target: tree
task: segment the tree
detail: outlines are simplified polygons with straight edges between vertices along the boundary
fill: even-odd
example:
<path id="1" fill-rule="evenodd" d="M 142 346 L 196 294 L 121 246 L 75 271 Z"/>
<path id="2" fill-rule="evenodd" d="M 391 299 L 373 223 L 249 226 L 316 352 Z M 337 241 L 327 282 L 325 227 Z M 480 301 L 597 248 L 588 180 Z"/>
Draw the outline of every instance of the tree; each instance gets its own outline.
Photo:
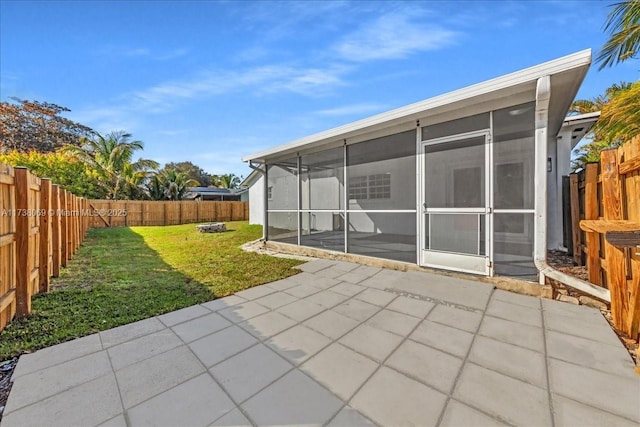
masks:
<path id="1" fill-rule="evenodd" d="M 15 166 L 23 166 L 29 168 L 36 176 L 43 178 L 50 178 L 52 182 L 69 191 L 78 196 L 89 198 L 98 199 L 104 198 L 106 194 L 100 184 L 97 174 L 92 170 L 83 162 L 66 153 L 59 151 L 52 153 L 41 153 L 36 151 L 24 152 L 14 150 L 4 154 L 0 154 L 0 162 Z"/>
<path id="2" fill-rule="evenodd" d="M 67 108 L 47 102 L 29 101 L 16 98 L 10 98 L 17 103 L 0 102 L 0 151 L 5 153 L 14 150 L 28 152 L 33 150 L 44 153 L 51 152 L 66 145 L 79 145 L 82 137 L 92 137 L 96 133 L 90 128 L 60 116 L 61 113 L 71 111 Z"/>
<path id="3" fill-rule="evenodd" d="M 232 173 L 228 173 L 230 174 L 214 175 L 213 176 L 214 185 L 220 188 L 233 189 L 238 189 L 241 182 L 241 178 Z"/>
<path id="4" fill-rule="evenodd" d="M 98 134 L 93 138 L 83 138 L 80 146 L 66 146 L 66 151 L 86 163 L 95 170 L 100 178 L 100 182 L 106 192 L 106 199 L 130 198 L 140 196 L 141 192 L 134 190 L 142 186 L 147 178 L 151 176 L 152 170 L 158 168 L 158 163 L 152 160 L 140 159 L 134 162 L 132 161 L 134 153 L 139 150 L 143 150 L 144 144 L 140 141 L 130 141 L 131 135 L 123 131 L 116 131 L 104 136 Z"/>
<path id="5" fill-rule="evenodd" d="M 600 119 L 597 124 L 598 128 L 602 133 L 606 134 L 609 141 L 616 145 L 619 145 L 629 140 L 640 133 L 640 81 L 636 81 L 625 88 L 613 94 L 608 103 L 604 105 Z"/>
<path id="6" fill-rule="evenodd" d="M 164 185 L 160 171 L 152 176 L 150 178 L 146 186 L 147 192 L 148 197 L 152 200 L 165 200 Z"/>
<path id="7" fill-rule="evenodd" d="M 197 186 L 198 182 L 189 178 L 186 173 L 179 172 L 174 169 L 164 169 L 164 168 L 150 177 L 146 185 L 146 192 L 148 197 L 152 200 L 182 200 L 187 193 L 188 187 Z"/>
<path id="8" fill-rule="evenodd" d="M 609 67 L 637 56 L 640 45 L 640 0 L 627 0 L 612 4 L 613 8 L 609 14 L 603 30 L 611 32 L 608 40 L 602 48 L 597 58 L 597 62 L 600 62 L 600 70 L 606 67 Z"/>
<path id="9" fill-rule="evenodd" d="M 169 200 L 182 200 L 187 191 L 187 188 L 198 185 L 198 182 L 189 178 L 186 174 L 173 170 L 169 170 L 162 174 L 162 179 L 165 198 Z"/>
<path id="10" fill-rule="evenodd" d="M 175 163 L 173 162 L 168 163 L 164 166 L 163 170 L 174 170 L 181 173 L 186 175 L 188 179 L 194 180 L 198 182 L 200 186 L 207 187 L 212 185 L 212 179 L 211 175 L 204 171 L 203 169 L 189 161 L 184 161 Z"/>
<path id="11" fill-rule="evenodd" d="M 570 112 L 582 114 L 601 111 L 601 116 L 587 137 L 592 141 L 574 150 L 575 157 L 573 161 L 573 168 L 577 170 L 583 167 L 586 163 L 599 161 L 601 151 L 605 149 L 618 146 L 634 136 L 640 133 L 640 82 L 630 83 L 615 84 L 608 88 L 605 93 L 591 100 L 576 100 L 572 105 Z"/>

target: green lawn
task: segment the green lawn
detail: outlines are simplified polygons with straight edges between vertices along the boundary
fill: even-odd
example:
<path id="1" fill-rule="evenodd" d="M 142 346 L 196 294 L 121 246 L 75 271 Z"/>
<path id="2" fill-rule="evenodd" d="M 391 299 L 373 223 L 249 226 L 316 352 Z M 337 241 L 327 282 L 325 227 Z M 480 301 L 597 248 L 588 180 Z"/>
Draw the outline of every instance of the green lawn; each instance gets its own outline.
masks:
<path id="1" fill-rule="evenodd" d="M 292 268 L 301 262 L 244 252 L 238 246 L 261 236 L 261 227 L 250 225 L 245 222 L 227 222 L 228 233 L 197 233 L 194 224 L 158 227 L 137 227 L 90 230 L 79 251 L 58 278 L 52 279 L 52 289 L 50 293 L 35 296 L 32 301 L 32 314 L 27 318 L 11 323 L 0 335 L 0 360 L 28 351 L 34 350 L 100 331 L 231 294 L 240 290 L 286 277 L 296 273 Z"/>

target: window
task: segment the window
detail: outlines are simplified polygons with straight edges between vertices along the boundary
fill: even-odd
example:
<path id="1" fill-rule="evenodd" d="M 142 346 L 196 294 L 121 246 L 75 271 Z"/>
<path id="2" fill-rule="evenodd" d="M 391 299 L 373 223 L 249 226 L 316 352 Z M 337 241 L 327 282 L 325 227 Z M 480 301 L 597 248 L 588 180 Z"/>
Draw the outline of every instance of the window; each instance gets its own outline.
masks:
<path id="1" fill-rule="evenodd" d="M 382 174 L 370 175 L 368 179 L 369 189 L 369 199 L 391 199 L 391 177 L 390 173 Z"/>
<path id="2" fill-rule="evenodd" d="M 367 176 L 356 176 L 349 179 L 349 199 L 353 200 L 362 199 L 368 199 L 368 190 L 367 192 L 368 185 L 368 181 Z"/>
<path id="3" fill-rule="evenodd" d="M 365 176 L 357 176 L 349 178 L 349 200 L 384 199 L 391 199 L 391 174 L 388 173 Z"/>

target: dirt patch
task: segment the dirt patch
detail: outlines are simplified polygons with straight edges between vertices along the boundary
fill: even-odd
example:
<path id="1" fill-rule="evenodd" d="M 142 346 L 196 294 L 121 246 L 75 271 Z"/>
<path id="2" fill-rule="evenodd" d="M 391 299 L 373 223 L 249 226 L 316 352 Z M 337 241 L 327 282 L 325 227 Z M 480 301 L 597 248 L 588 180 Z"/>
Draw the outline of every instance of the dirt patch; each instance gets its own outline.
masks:
<path id="1" fill-rule="evenodd" d="M 570 275 L 583 280 L 588 281 L 588 272 L 586 266 L 576 266 L 574 263 L 573 258 L 566 253 L 561 251 L 548 251 L 547 263 L 556 269 Z"/>

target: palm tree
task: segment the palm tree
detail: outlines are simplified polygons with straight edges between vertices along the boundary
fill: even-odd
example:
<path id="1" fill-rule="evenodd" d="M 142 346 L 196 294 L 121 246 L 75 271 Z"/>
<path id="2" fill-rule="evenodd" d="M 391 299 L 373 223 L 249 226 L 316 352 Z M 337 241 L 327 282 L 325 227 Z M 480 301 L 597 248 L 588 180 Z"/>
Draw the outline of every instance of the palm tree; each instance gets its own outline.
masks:
<path id="1" fill-rule="evenodd" d="M 241 182 L 241 178 L 232 173 L 227 174 L 217 175 L 212 176 L 215 185 L 220 188 L 233 189 L 237 189 Z"/>
<path id="2" fill-rule="evenodd" d="M 189 179 L 186 174 L 169 169 L 162 174 L 162 179 L 165 198 L 169 200 L 179 200 L 183 199 L 188 187 L 197 186 L 198 182 L 192 179 Z"/>
<path id="3" fill-rule="evenodd" d="M 100 178 L 100 184 L 106 191 L 108 199 L 116 199 L 120 197 L 130 198 L 133 186 L 137 187 L 150 175 L 151 170 L 158 167 L 158 163 L 152 160 L 142 159 L 132 162 L 134 153 L 144 147 L 142 140 L 130 141 L 131 135 L 123 131 L 116 131 L 103 136 L 98 134 L 93 138 L 82 138 L 80 146 L 66 146 L 65 150 L 92 167 Z"/>
<path id="4" fill-rule="evenodd" d="M 133 200 L 145 198 L 144 183 L 150 179 L 152 171 L 148 168 L 139 168 L 135 163 L 126 163 L 123 168 L 121 192 L 124 198 Z"/>
<path id="5" fill-rule="evenodd" d="M 157 173 L 150 177 L 149 181 L 146 186 L 147 193 L 148 197 L 152 200 L 165 200 L 164 187 L 164 183 L 160 174 L 161 173 Z"/>
<path id="6" fill-rule="evenodd" d="M 610 35 L 609 39 L 602 48 L 597 58 L 597 62 L 600 62 L 600 70 L 636 56 L 640 47 L 640 0 L 627 0 L 614 4 L 612 9 L 607 18 L 607 21 L 604 27 L 604 31 L 610 31 Z"/>
<path id="7" fill-rule="evenodd" d="M 602 111 L 611 98 L 617 94 L 618 92 L 628 90 L 632 84 L 625 82 L 621 82 L 619 83 L 615 83 L 606 89 L 604 94 L 591 99 L 579 99 L 574 101 L 571 106 L 569 113 L 578 114 L 584 114 L 586 113 Z"/>
<path id="8" fill-rule="evenodd" d="M 629 140 L 640 133 L 640 82 L 636 81 L 625 88 L 615 93 L 604 107 L 599 121 L 597 125 L 602 133 L 608 135 L 608 139 L 614 144 L 618 145 Z"/>
<path id="9" fill-rule="evenodd" d="M 576 148 L 574 152 L 575 157 L 572 162 L 574 170 L 581 169 L 586 163 L 599 161 L 601 151 L 608 148 L 618 146 L 640 132 L 640 83 L 628 83 L 622 82 L 618 84 L 614 84 L 607 89 L 604 94 L 590 100 L 575 100 L 569 112 L 580 114 L 601 111 L 601 116 L 587 137 L 592 141 Z"/>

